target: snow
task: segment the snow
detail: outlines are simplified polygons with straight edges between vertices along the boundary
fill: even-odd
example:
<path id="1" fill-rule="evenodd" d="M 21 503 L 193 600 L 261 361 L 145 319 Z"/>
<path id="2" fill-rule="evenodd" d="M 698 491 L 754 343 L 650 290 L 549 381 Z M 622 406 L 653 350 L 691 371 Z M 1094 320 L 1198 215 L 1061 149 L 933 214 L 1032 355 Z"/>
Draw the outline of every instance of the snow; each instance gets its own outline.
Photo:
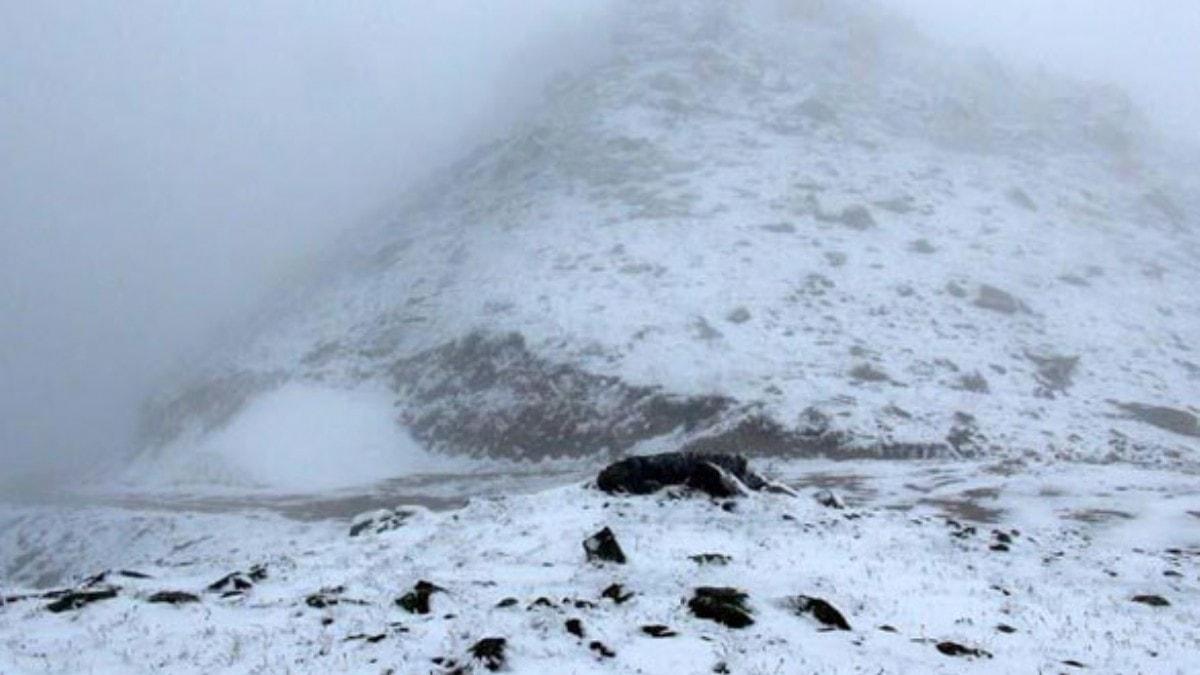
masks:
<path id="1" fill-rule="evenodd" d="M 1031 465 L 926 462 L 837 464 L 817 461 L 776 463 L 769 469 L 801 492 L 798 497 L 755 493 L 729 510 L 706 498 L 611 497 L 579 482 L 524 495 L 479 497 L 459 511 L 416 511 L 398 530 L 348 537 L 349 519 L 298 524 L 266 513 L 168 514 L 91 507 L 73 513 L 75 531 L 145 531 L 132 547 L 112 536 L 108 559 L 77 560 L 79 577 L 106 567 L 147 572 L 153 579 L 119 579 L 120 596 L 60 615 L 45 611 L 43 600 L 21 600 L 0 608 L 0 672 L 273 672 L 440 672 L 431 658 L 463 659 L 467 648 L 482 637 L 506 637 L 510 672 L 666 672 L 709 672 L 722 661 L 732 673 L 813 672 L 1060 672 L 1071 659 L 1096 672 L 1187 672 L 1200 639 L 1200 516 L 1200 493 L 1194 476 L 1121 466 Z M 733 586 L 748 592 L 756 624 L 738 631 L 690 615 L 684 601 L 701 585 Z M 62 511 L 12 506 L 3 511 L 3 546 L 20 536 L 30 549 L 53 543 L 65 528 L 48 526 Z M 798 594 L 825 598 L 845 615 L 853 630 L 824 632 L 811 617 L 793 615 L 785 600 Z M 625 565 L 587 563 L 581 541 L 604 526 L 612 528 L 630 561 Z M 243 597 L 222 598 L 203 589 L 222 575 L 265 562 L 269 574 Z M 428 615 L 409 614 L 393 603 L 420 579 L 442 586 Z M 182 590 L 200 594 L 201 602 L 177 607 L 146 603 L 147 596 L 158 590 Z M 934 644 L 946 640 L 986 650 L 993 659 L 943 656 Z M 811 497 L 816 485 L 831 485 L 850 504 L 844 511 L 820 506 Z M 339 585 L 344 602 L 324 609 L 305 605 L 306 596 Z M 637 594 L 620 606 L 599 596 L 614 581 Z M 973 521 L 956 499 L 993 509 L 994 522 Z M 680 636 L 654 640 L 639 630 L 644 624 L 667 624 Z M 698 565 L 689 555 L 719 552 L 733 557 L 728 565 Z M 1160 594 L 1171 605 L 1155 608 L 1130 601 L 1140 594 Z M 564 631 L 567 618 L 580 618 L 587 636 L 581 641 Z M 617 654 L 604 660 L 587 647 L 595 639 Z M 993 551 L 998 531 L 1011 534 L 1010 551 Z M 346 638 L 361 633 L 386 636 L 376 643 Z M 519 600 L 516 607 L 496 607 L 507 596 Z M 1009 635 L 996 629 L 1001 622 L 1017 630 Z M 530 606 L 541 596 L 552 606 Z"/>

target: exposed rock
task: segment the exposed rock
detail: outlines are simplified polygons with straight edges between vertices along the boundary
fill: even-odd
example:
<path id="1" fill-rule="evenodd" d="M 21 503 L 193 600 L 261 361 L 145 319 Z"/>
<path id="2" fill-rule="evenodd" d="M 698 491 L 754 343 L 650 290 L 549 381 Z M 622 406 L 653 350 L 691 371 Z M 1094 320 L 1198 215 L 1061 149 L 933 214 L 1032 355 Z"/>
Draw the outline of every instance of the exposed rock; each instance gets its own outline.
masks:
<path id="1" fill-rule="evenodd" d="M 833 492 L 827 489 L 823 489 L 814 493 L 813 497 L 816 502 L 821 505 L 828 508 L 841 509 L 845 508 L 845 503 Z"/>
<path id="2" fill-rule="evenodd" d="M 165 603 L 174 605 L 198 602 L 201 598 L 191 593 L 180 591 L 161 591 L 155 593 L 147 598 L 147 602 L 154 603 Z"/>
<path id="3" fill-rule="evenodd" d="M 979 288 L 973 304 L 981 308 L 1006 314 L 1015 314 L 1019 312 L 1027 312 L 1028 308 L 1017 298 L 1005 291 L 991 285 L 983 284 Z"/>
<path id="4" fill-rule="evenodd" d="M 977 393 L 984 394 L 990 393 L 989 383 L 983 375 L 977 372 L 967 374 L 963 374 L 959 376 L 954 387 L 955 389 Z"/>
<path id="5" fill-rule="evenodd" d="M 519 334 L 492 336 L 477 333 L 393 364 L 391 374 L 402 405 L 401 420 L 427 448 L 450 453 L 529 459 L 566 456 L 571 457 L 623 452 L 642 441 L 682 430 L 686 432 L 711 425 L 735 403 L 722 396 L 676 397 L 654 388 L 631 386 L 614 377 L 595 375 L 569 364 L 555 363 L 532 354 Z"/>
<path id="6" fill-rule="evenodd" d="M 616 656 L 616 652 L 612 650 L 599 641 L 592 641 L 589 645 L 589 649 L 597 653 L 602 658 L 612 658 Z"/>
<path id="7" fill-rule="evenodd" d="M 798 614 L 810 614 L 819 622 L 830 629 L 848 631 L 852 629 L 840 611 L 821 598 L 800 595 L 789 599 L 789 606 Z"/>
<path id="8" fill-rule="evenodd" d="M 1037 367 L 1036 379 L 1040 387 L 1038 394 L 1045 398 L 1053 398 L 1054 393 L 1065 393 L 1073 383 L 1073 376 L 1077 368 L 1080 356 L 1040 355 L 1026 352 L 1025 356 Z"/>
<path id="9" fill-rule="evenodd" d="M 581 619 L 576 618 L 570 618 L 565 623 L 565 628 L 567 632 L 577 637 L 582 639 L 585 634 Z"/>
<path id="10" fill-rule="evenodd" d="M 350 635 L 342 640 L 346 642 L 361 640 L 372 644 L 380 642 L 387 637 L 386 633 L 371 634 L 359 633 Z"/>
<path id="11" fill-rule="evenodd" d="M 1007 624 L 1000 623 L 996 625 L 996 630 L 1002 633 L 1008 634 L 1012 634 L 1018 631 L 1016 628 Z"/>
<path id="12" fill-rule="evenodd" d="M 430 610 L 430 598 L 434 593 L 446 591 L 445 589 L 429 582 L 421 580 L 414 585 L 413 589 L 394 601 L 397 605 L 409 612 L 416 614 L 429 614 Z"/>
<path id="13" fill-rule="evenodd" d="M 498 637 L 489 637 L 478 641 L 469 650 L 473 659 L 479 662 L 490 671 L 499 671 L 504 665 L 505 661 L 506 639 Z"/>
<path id="14" fill-rule="evenodd" d="M 1037 211 L 1037 206 L 1029 195 L 1024 190 L 1014 187 L 1006 192 L 1006 196 L 1011 203 L 1022 208 L 1032 212 Z"/>
<path id="15" fill-rule="evenodd" d="M 506 597 L 498 602 L 496 606 L 498 608 L 504 608 L 516 606 L 519 602 L 517 598 L 511 597 Z"/>
<path id="16" fill-rule="evenodd" d="M 696 617 L 710 620 L 735 629 L 744 628 L 754 623 L 750 610 L 744 605 L 749 595 L 737 589 L 725 587 L 700 587 L 695 589 L 694 595 L 688 602 L 689 609 Z"/>
<path id="17" fill-rule="evenodd" d="M 1132 602 L 1143 604 L 1154 607 L 1165 607 L 1170 606 L 1170 602 L 1164 598 L 1158 595 L 1146 594 L 1136 595 L 1131 598 Z"/>
<path id="18" fill-rule="evenodd" d="M 677 636 L 677 633 L 665 625 L 657 624 L 641 626 L 642 632 L 654 638 L 665 638 Z"/>
<path id="19" fill-rule="evenodd" d="M 944 641 L 937 643 L 936 649 L 944 655 L 956 657 L 992 658 L 992 654 L 984 650 L 977 648 L 968 647 L 958 643 L 950 641 Z"/>
<path id="20" fill-rule="evenodd" d="M 727 565 L 731 562 L 732 558 L 727 555 L 719 553 L 703 553 L 689 556 L 690 560 L 698 564 L 705 565 Z"/>
<path id="21" fill-rule="evenodd" d="M 400 508 L 396 509 L 383 509 L 358 515 L 352 522 L 349 533 L 352 538 L 364 533 L 379 534 L 388 531 L 397 529 L 403 526 L 406 521 L 418 512 L 413 509 Z"/>
<path id="22" fill-rule="evenodd" d="M 628 560 L 610 528 L 605 527 L 584 541 L 583 546 L 588 562 L 611 562 L 623 565 Z"/>
<path id="23" fill-rule="evenodd" d="M 632 598 L 636 594 L 632 592 L 626 592 L 623 586 L 618 583 L 614 583 L 602 590 L 601 597 L 612 600 L 616 604 L 622 604 Z"/>
<path id="24" fill-rule="evenodd" d="M 848 374 L 851 379 L 857 382 L 890 382 L 891 379 L 886 372 L 868 363 L 861 363 L 852 368 Z"/>
<path id="25" fill-rule="evenodd" d="M 749 469 L 747 459 L 740 455 L 713 454 L 684 452 L 673 452 L 655 455 L 630 457 L 611 464 L 601 471 L 597 479 L 597 488 L 609 493 L 648 494 L 670 485 L 685 485 L 719 498 L 741 495 L 745 488 L 759 490 L 766 486 L 766 481 Z"/>
<path id="26" fill-rule="evenodd" d="M 206 587 L 209 592 L 221 592 L 227 595 L 243 592 L 250 589 L 254 584 L 267 578 L 267 571 L 265 565 L 255 565 L 245 572 L 238 571 L 230 573 Z"/>
<path id="27" fill-rule="evenodd" d="M 94 602 L 115 598 L 119 592 L 116 587 L 71 591 L 63 593 L 53 602 L 47 605 L 46 609 L 54 613 L 60 613 L 66 611 L 74 611 Z"/>
<path id="28" fill-rule="evenodd" d="M 737 324 L 741 324 L 745 323 L 751 319 L 751 315 L 748 309 L 744 307 L 738 307 L 726 315 L 726 320 L 731 323 Z"/>
<path id="29" fill-rule="evenodd" d="M 1200 424 L 1196 415 L 1184 410 L 1162 406 L 1149 405 L 1133 402 L 1125 403 L 1114 401 L 1109 402 L 1126 412 L 1135 420 L 1178 434 L 1195 438 L 1200 438 Z"/>

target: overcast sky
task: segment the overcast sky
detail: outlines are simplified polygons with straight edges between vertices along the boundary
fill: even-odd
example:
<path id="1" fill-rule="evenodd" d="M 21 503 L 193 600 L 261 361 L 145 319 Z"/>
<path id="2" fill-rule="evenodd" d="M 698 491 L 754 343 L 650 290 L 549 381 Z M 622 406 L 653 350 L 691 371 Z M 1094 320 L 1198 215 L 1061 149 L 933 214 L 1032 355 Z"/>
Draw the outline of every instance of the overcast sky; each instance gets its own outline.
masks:
<path id="1" fill-rule="evenodd" d="M 217 326 L 247 311 L 272 284 L 299 269 L 327 241 L 431 168 L 451 161 L 519 116 L 543 81 L 594 45 L 605 0 L 91 0 L 0 0 L 0 454 L 7 477 L 29 468 L 72 463 L 120 445 L 144 391 L 173 364 L 202 348 Z M 1177 0 L 883 0 L 912 14 L 920 27 L 938 38 L 993 49 L 1005 58 L 1092 79 L 1111 79 L 1126 87 L 1164 129 L 1199 140 L 1200 2 Z"/>

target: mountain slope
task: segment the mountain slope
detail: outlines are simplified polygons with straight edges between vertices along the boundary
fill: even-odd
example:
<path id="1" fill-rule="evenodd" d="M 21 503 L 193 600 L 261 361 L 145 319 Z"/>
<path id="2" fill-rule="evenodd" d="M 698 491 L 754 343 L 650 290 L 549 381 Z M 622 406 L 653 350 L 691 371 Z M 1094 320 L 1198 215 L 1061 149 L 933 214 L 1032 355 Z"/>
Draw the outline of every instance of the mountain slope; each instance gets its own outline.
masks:
<path id="1" fill-rule="evenodd" d="M 792 16 L 764 15 L 763 3 L 713 6 L 654 1 L 637 5 L 615 31 L 611 62 L 551 86 L 542 114 L 506 139 L 480 149 L 383 223 L 356 233 L 341 267 L 282 302 L 247 340 L 149 409 L 140 473 L 169 457 L 169 479 L 195 476 L 194 449 L 267 392 L 296 381 L 337 389 L 384 388 L 393 393 L 397 421 L 428 451 L 502 459 L 597 456 L 664 442 L 785 455 L 924 457 L 1015 456 L 1194 464 L 1199 364 L 1191 337 L 1200 333 L 1195 179 L 1157 150 L 1119 94 L 1013 72 L 986 61 L 962 62 L 872 13 L 829 3 L 788 3 Z"/>

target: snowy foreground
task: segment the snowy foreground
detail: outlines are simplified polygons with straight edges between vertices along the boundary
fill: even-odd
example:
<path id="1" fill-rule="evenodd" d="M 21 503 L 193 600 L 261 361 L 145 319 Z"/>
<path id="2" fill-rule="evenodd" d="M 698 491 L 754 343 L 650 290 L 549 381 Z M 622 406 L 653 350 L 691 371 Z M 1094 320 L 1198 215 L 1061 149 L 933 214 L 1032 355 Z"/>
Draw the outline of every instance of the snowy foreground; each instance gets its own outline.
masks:
<path id="1" fill-rule="evenodd" d="M 116 589 L 116 596 L 56 613 L 44 589 L 2 588 L 8 603 L 0 607 L 0 672 L 488 672 L 489 662 L 472 658 L 469 650 L 485 638 L 504 638 L 502 672 L 594 673 L 1077 672 L 1193 672 L 1200 647 L 1200 484 L 1193 475 L 1116 466 L 991 464 L 801 462 L 758 466 L 797 490 L 798 496 L 760 493 L 729 502 L 662 492 L 648 497 L 608 497 L 583 480 L 529 494 L 477 497 L 460 510 L 399 509 L 351 537 L 349 517 L 303 522 L 261 509 L 225 513 L 121 507 L 0 506 L 0 546 L 7 579 L 16 579 L 38 557 L 70 562 L 80 591 L 88 574 L 114 569 L 86 590 Z M 753 623 L 738 630 L 692 615 L 688 602 L 702 585 L 745 591 Z M 628 563 L 587 562 L 582 541 L 605 527 L 612 528 Z M 823 599 L 843 614 L 851 630 L 833 630 L 795 607 L 800 595 Z M 162 590 L 194 594 L 192 603 L 150 602 Z M 436 585 L 422 614 L 420 592 L 412 592 L 421 580 Z M 846 507 L 826 506 L 813 496 L 829 489 Z"/>

